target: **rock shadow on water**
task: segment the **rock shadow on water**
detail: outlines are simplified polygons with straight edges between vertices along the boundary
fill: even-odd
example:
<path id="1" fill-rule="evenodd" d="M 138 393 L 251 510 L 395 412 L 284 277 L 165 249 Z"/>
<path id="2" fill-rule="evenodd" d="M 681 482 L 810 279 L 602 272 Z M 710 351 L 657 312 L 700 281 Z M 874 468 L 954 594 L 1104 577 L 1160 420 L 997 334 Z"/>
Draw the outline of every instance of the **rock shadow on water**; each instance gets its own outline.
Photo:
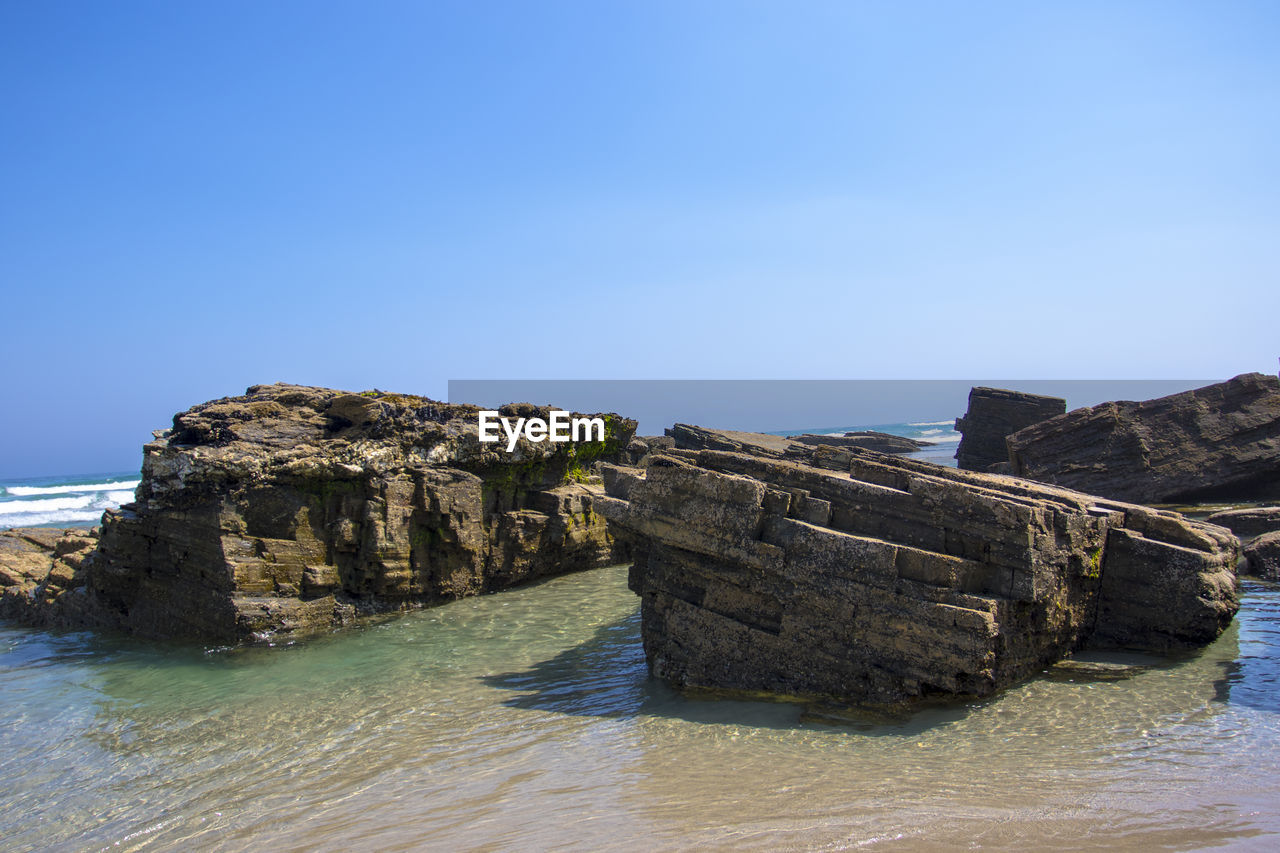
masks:
<path id="1" fill-rule="evenodd" d="M 887 710 L 848 707 L 723 691 L 675 689 L 648 674 L 640 634 L 639 609 L 624 618 L 597 628 L 587 640 L 524 669 L 480 676 L 484 684 L 513 694 L 502 702 L 506 707 L 576 716 L 625 719 L 649 716 L 716 725 L 747 725 L 771 729 L 833 729 L 867 735 L 899 736 L 919 734 L 958 722 L 1004 700 L 1008 690 L 980 699 L 943 701 Z M 1207 655 L 1205 650 L 1168 655 L 1106 651 L 1081 653 L 1008 689 L 1039 681 L 1088 686 L 1140 678 L 1160 672 L 1180 672 L 1190 679 L 1205 678 L 1205 665 L 1219 674 L 1212 681 L 1215 702 L 1280 713 L 1280 664 L 1270 652 L 1280 644 L 1280 585 L 1246 581 L 1241 615 Z"/>
<path id="2" fill-rule="evenodd" d="M 640 634 L 640 615 L 638 610 L 625 618 L 597 628 L 587 640 L 525 669 L 479 676 L 485 685 L 516 694 L 501 702 L 505 707 L 575 716 L 618 719 L 658 717 L 705 725 L 745 725 L 765 729 L 828 729 L 870 735 L 900 736 L 916 734 L 955 722 L 998 698 L 932 704 L 903 709 L 852 708 L 782 697 L 705 689 L 677 690 L 648 674 Z"/>

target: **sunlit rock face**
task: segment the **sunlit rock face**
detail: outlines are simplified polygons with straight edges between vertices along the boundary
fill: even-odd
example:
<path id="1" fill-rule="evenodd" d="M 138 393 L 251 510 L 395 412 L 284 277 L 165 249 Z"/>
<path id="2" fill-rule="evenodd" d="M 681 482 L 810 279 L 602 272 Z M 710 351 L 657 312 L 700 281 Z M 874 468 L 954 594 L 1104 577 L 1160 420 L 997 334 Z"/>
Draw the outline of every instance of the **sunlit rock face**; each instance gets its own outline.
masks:
<path id="1" fill-rule="evenodd" d="M 1 551 L 0 605 L 7 614 L 35 623 L 123 629 L 140 635 L 226 642 L 327 629 L 368 614 L 409 608 L 504 588 L 540 577 L 610 564 L 620 557 L 603 518 L 592 507 L 602 489 L 590 483 L 589 469 L 596 461 L 619 459 L 635 431 L 635 421 L 604 414 L 604 440 L 557 443 L 520 439 L 514 447 L 478 441 L 478 408 L 383 392 L 349 393 L 327 389 L 279 384 L 253 387 L 243 396 L 207 402 L 175 416 L 173 426 L 146 446 L 136 502 L 107 513 L 95 549 L 77 540 L 60 546 L 14 535 Z M 522 404 L 501 408 L 503 415 L 546 418 L 549 410 Z"/>
<path id="2" fill-rule="evenodd" d="M 1228 530 L 1141 506 L 1125 504 L 1006 476 L 966 472 L 856 449 L 818 447 L 802 462 L 720 451 L 675 451 L 650 459 L 646 470 L 604 466 L 607 496 L 595 505 L 631 542 L 636 555 L 629 582 L 642 599 L 642 635 L 651 672 L 677 686 L 755 691 L 877 705 L 903 703 L 930 696 L 987 696 L 1086 645 L 1162 650 L 1205 644 L 1221 633 L 1236 611 L 1237 540 Z"/>

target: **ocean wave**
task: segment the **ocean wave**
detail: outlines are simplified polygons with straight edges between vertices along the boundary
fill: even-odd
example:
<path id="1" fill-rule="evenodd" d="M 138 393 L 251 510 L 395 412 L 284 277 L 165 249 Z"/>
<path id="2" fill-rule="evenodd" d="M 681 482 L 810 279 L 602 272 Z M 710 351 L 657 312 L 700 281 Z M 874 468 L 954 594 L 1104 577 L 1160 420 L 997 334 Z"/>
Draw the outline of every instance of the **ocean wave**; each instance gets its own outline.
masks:
<path id="1" fill-rule="evenodd" d="M 33 499 L 0 501 L 0 528 L 51 525 L 73 525 L 97 521 L 105 510 L 114 508 L 134 500 L 134 491 L 120 489 L 89 494 L 73 494 L 55 497 L 44 497 Z"/>
<path id="2" fill-rule="evenodd" d="M 21 513 L 0 513 L 0 529 L 15 527 L 29 527 L 51 525 L 62 525 L 73 526 L 82 525 L 87 522 L 97 522 L 101 517 L 102 509 L 71 510 Z"/>
<path id="3" fill-rule="evenodd" d="M 962 437 L 960 434 L 953 434 L 951 435 L 928 435 L 920 436 L 919 440 L 931 442 L 937 444 L 958 443 Z"/>
<path id="4" fill-rule="evenodd" d="M 92 495 L 85 495 L 76 497 L 55 498 L 21 501 L 0 501 L 0 514 L 6 515 L 21 513 L 30 513 L 53 512 L 89 508 L 96 498 Z"/>
<path id="5" fill-rule="evenodd" d="M 906 424 L 909 426 L 921 427 L 926 426 L 953 426 L 955 421 L 954 419 L 947 420 L 934 422 L 913 422 Z"/>
<path id="6" fill-rule="evenodd" d="M 73 484 L 35 487 L 23 486 L 6 486 L 3 490 L 6 494 L 16 497 L 23 497 L 69 493 L 97 492 L 135 489 L 139 484 L 140 480 L 130 480 L 83 484 Z"/>

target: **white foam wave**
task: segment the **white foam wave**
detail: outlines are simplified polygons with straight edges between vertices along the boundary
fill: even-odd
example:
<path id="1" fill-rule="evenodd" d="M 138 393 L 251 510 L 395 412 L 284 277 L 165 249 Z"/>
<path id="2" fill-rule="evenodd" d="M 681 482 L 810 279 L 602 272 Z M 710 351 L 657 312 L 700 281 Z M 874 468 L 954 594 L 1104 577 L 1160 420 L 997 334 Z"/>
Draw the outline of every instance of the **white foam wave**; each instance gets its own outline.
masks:
<path id="1" fill-rule="evenodd" d="M 17 497 L 23 497 L 69 493 L 97 492 L 117 490 L 134 489 L 140 484 L 138 480 L 86 484 L 77 484 L 41 487 L 13 486 L 4 487 L 4 491 L 9 495 Z"/>
<path id="2" fill-rule="evenodd" d="M 95 500 L 91 494 L 85 496 L 22 501 L 6 501 L 0 502 L 0 514 L 34 513 L 63 511 L 88 508 Z"/>
<path id="3" fill-rule="evenodd" d="M 953 434 L 951 435 L 929 435 L 921 436 L 919 440 L 931 442 L 935 444 L 958 443 L 962 437 L 960 434 Z"/>
<path id="4" fill-rule="evenodd" d="M 950 426 L 954 424 L 954 419 L 948 420 L 933 422 L 928 422 L 908 423 L 909 426 Z"/>
<path id="5" fill-rule="evenodd" d="M 83 510 L 43 512 L 12 514 L 0 513 L 0 529 L 5 529 L 13 527 L 27 527 L 59 524 L 73 526 L 87 522 L 95 522 L 99 520 L 102 514 L 102 510 L 92 509 Z"/>
<path id="6" fill-rule="evenodd" d="M 116 490 L 89 494 L 72 495 L 25 500 L 0 501 L 0 528 L 64 524 L 80 524 L 97 521 L 105 510 L 114 508 L 134 500 L 134 491 Z"/>

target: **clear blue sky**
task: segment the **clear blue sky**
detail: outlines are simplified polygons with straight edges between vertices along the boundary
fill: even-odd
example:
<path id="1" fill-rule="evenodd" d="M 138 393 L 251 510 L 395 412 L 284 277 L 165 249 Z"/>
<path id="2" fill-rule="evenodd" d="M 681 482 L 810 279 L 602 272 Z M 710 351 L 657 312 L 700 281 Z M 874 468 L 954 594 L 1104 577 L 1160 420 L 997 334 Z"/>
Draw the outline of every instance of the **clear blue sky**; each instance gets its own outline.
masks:
<path id="1" fill-rule="evenodd" d="M 636 2 L 3 2 L 1 6 L 0 265 L 5 313 L 0 345 L 7 383 L 0 415 L 0 477 L 134 468 L 140 444 L 178 409 L 261 382 L 281 381 L 445 395 L 448 378 L 1215 378 L 1275 368 L 1280 351 L 1280 4 L 1273 2 Z"/>

